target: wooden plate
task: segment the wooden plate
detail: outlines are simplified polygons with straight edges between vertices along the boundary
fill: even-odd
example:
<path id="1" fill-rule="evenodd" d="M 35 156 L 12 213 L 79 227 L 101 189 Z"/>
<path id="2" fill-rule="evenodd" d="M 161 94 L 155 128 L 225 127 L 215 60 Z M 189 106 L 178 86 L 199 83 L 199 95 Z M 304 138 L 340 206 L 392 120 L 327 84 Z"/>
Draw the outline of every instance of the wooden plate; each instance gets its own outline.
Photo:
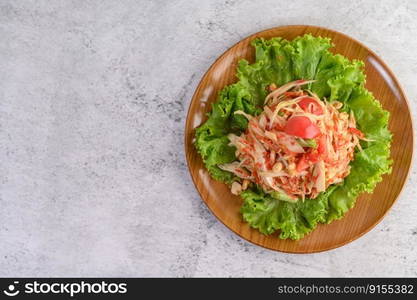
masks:
<path id="1" fill-rule="evenodd" d="M 375 53 L 357 41 L 341 33 L 320 27 L 299 25 L 279 27 L 266 30 L 252 35 L 244 39 L 232 47 L 216 60 L 203 77 L 195 92 L 190 105 L 187 118 L 185 132 L 185 150 L 189 169 L 195 185 L 202 198 L 214 215 L 229 228 L 243 238 L 255 244 L 278 251 L 293 253 L 310 253 L 323 251 L 335 248 L 351 242 L 370 230 L 380 221 L 391 207 L 400 193 L 406 180 L 410 168 L 413 151 L 413 132 L 411 116 L 406 97 L 393 73 Z M 241 58 L 254 62 L 254 50 L 250 43 L 253 39 L 260 37 L 266 38 L 279 37 L 291 39 L 309 32 L 315 36 L 330 37 L 335 46 L 331 51 L 342 54 L 350 59 L 359 59 L 364 61 L 367 78 L 366 86 L 391 114 L 389 126 L 394 135 L 391 151 L 391 155 L 394 160 L 393 169 L 391 175 L 385 175 L 382 182 L 378 184 L 373 194 L 362 194 L 357 200 L 355 207 L 348 212 L 344 218 L 327 225 L 320 225 L 311 233 L 299 241 L 285 240 L 278 239 L 277 234 L 266 236 L 255 229 L 250 228 L 248 224 L 243 221 L 239 210 L 242 203 L 241 198 L 231 194 L 228 187 L 224 184 L 211 179 L 193 145 L 195 129 L 206 120 L 206 114 L 211 108 L 211 103 L 217 99 L 218 92 L 224 87 L 236 81 L 235 74 L 237 63 Z"/>

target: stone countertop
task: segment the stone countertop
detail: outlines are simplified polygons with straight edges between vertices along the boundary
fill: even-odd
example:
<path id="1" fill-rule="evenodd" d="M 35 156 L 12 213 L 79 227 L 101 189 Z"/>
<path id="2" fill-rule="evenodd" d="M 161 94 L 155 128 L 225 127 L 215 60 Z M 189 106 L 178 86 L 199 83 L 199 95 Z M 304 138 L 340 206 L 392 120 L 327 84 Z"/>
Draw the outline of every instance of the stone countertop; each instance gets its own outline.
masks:
<path id="1" fill-rule="evenodd" d="M 356 38 L 374 50 L 392 69 L 402 83 L 415 115 L 417 91 L 416 79 L 417 67 L 417 2 L 411 1 L 309 1 L 139 1 L 2 1 L 0 5 L 0 96 L 0 276 L 331 276 L 417 276 L 417 178 L 415 167 L 401 196 L 384 220 L 365 236 L 339 249 L 311 255 L 292 255 L 270 251 L 246 242 L 222 225 L 208 210 L 195 190 L 187 169 L 183 149 L 183 133 L 186 113 L 192 94 L 202 76 L 213 61 L 230 46 L 249 34 L 275 26 L 293 24 L 311 24 L 335 29 Z"/>

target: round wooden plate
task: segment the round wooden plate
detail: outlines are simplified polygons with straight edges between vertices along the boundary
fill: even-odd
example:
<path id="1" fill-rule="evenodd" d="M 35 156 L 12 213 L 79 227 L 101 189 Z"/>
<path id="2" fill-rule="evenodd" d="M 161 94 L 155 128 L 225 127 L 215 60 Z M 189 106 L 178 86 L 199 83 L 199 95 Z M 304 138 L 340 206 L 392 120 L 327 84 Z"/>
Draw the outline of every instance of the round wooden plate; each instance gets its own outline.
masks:
<path id="1" fill-rule="evenodd" d="M 391 207 L 400 193 L 406 180 L 410 168 L 413 151 L 413 128 L 409 109 L 405 95 L 393 73 L 375 53 L 357 41 L 341 33 L 319 27 L 318 26 L 286 26 L 269 29 L 252 35 L 244 39 L 232 47 L 216 60 L 203 77 L 195 92 L 190 105 L 187 118 L 185 132 L 185 150 L 189 169 L 195 185 L 202 198 L 214 215 L 224 224 L 238 235 L 255 244 L 278 251 L 293 253 L 310 253 L 323 251 L 335 248 L 351 242 L 370 230 L 380 221 Z M 266 236 L 255 229 L 250 228 L 242 219 L 240 212 L 242 201 L 240 197 L 232 195 L 228 187 L 224 184 L 211 179 L 193 145 L 195 129 L 206 120 L 206 114 L 211 108 L 211 103 L 217 99 L 218 92 L 224 87 L 236 81 L 235 73 L 238 61 L 243 58 L 250 62 L 254 62 L 254 50 L 250 43 L 253 39 L 260 37 L 266 38 L 281 37 L 290 40 L 306 33 L 310 33 L 315 36 L 330 37 L 335 46 L 331 51 L 335 53 L 339 53 L 350 59 L 364 60 L 367 79 L 366 86 L 391 114 L 389 128 L 393 133 L 393 141 L 391 149 L 391 155 L 394 160 L 392 173 L 384 176 L 383 182 L 379 183 L 372 194 L 362 194 L 357 200 L 355 207 L 348 212 L 344 218 L 327 225 L 320 225 L 311 233 L 299 241 L 285 240 L 279 239 L 277 234 Z"/>

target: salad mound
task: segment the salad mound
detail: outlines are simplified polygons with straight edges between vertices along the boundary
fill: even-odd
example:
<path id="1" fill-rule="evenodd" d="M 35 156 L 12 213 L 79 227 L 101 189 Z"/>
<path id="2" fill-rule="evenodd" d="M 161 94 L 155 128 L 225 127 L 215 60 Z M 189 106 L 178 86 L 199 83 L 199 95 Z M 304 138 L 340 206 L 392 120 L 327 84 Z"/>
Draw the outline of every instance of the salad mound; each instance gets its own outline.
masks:
<path id="1" fill-rule="evenodd" d="M 241 210 L 244 220 L 264 234 L 270 234 L 278 230 L 282 239 L 299 239 L 314 229 L 318 223 L 329 223 L 342 217 L 353 206 L 358 195 L 363 192 L 372 192 L 378 182 L 382 180 L 382 175 L 391 171 L 390 146 L 392 136 L 387 127 L 389 114 L 364 86 L 363 62 L 349 60 L 328 50 L 332 46 L 329 39 L 305 35 L 290 41 L 279 38 L 254 40 L 252 44 L 256 50 L 256 62 L 250 65 L 246 60 L 240 60 L 237 72 L 238 82 L 225 87 L 220 93 L 218 101 L 213 104 L 207 121 L 196 130 L 195 145 L 212 177 L 230 185 L 233 193 L 241 195 L 243 202 Z"/>

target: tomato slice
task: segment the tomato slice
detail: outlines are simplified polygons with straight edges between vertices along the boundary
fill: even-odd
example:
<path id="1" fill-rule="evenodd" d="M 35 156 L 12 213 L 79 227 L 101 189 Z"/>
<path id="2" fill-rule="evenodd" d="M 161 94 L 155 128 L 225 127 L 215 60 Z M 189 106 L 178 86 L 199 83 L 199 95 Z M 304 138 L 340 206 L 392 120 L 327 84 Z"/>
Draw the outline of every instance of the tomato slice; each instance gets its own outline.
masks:
<path id="1" fill-rule="evenodd" d="M 316 115 L 321 115 L 323 114 L 323 110 L 322 108 L 315 98 L 306 96 L 307 97 L 303 97 L 298 103 L 298 104 L 304 111 L 312 113 Z"/>
<path id="2" fill-rule="evenodd" d="M 291 135 L 303 138 L 309 139 L 317 137 L 321 133 L 320 130 L 308 117 L 304 116 L 295 116 L 290 118 L 284 128 L 284 132 L 290 135 Z"/>

